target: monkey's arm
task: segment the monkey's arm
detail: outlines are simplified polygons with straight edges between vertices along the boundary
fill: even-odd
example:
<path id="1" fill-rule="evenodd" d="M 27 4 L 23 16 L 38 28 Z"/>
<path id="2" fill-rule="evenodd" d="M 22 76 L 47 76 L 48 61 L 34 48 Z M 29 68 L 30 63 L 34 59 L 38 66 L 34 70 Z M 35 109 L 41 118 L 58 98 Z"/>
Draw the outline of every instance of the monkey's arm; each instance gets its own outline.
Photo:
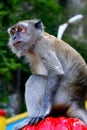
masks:
<path id="1" fill-rule="evenodd" d="M 62 66 L 55 53 L 51 51 L 49 51 L 45 54 L 46 62 L 46 66 L 48 70 L 48 73 L 46 87 L 44 97 L 43 103 L 41 104 L 43 104 L 42 108 L 42 112 L 43 116 L 46 116 L 50 113 L 52 105 L 52 102 L 58 87 L 59 83 L 61 77 L 64 73 Z"/>

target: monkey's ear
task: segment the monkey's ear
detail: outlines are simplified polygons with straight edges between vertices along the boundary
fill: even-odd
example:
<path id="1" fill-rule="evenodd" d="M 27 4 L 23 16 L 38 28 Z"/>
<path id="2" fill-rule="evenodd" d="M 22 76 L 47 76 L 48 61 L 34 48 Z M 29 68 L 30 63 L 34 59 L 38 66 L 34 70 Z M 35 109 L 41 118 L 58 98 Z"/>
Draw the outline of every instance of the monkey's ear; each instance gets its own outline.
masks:
<path id="1" fill-rule="evenodd" d="M 10 34 L 10 28 L 7 29 L 8 34 Z"/>
<path id="2" fill-rule="evenodd" d="M 41 20 L 39 20 L 35 22 L 34 25 L 36 29 L 43 30 L 44 28 L 42 23 Z"/>
<path id="3" fill-rule="evenodd" d="M 8 27 L 7 32 L 11 37 L 10 30 L 11 32 L 11 28 L 9 28 Z"/>

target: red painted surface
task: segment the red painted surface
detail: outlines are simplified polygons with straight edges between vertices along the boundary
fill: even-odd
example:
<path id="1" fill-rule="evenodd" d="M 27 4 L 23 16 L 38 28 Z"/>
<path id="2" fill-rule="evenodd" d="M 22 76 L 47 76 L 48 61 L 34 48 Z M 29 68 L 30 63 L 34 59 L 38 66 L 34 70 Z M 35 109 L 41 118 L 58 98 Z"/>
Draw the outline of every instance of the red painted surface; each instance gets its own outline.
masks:
<path id="1" fill-rule="evenodd" d="M 1 109 L 0 110 L 0 116 L 5 116 L 6 114 L 5 110 Z"/>
<path id="2" fill-rule="evenodd" d="M 32 126 L 28 125 L 24 128 L 21 130 L 87 130 L 87 126 L 80 120 L 75 118 L 71 118 L 61 117 L 56 118 L 50 117 L 48 117 L 44 120 L 40 121 L 38 125 L 36 125 Z"/>

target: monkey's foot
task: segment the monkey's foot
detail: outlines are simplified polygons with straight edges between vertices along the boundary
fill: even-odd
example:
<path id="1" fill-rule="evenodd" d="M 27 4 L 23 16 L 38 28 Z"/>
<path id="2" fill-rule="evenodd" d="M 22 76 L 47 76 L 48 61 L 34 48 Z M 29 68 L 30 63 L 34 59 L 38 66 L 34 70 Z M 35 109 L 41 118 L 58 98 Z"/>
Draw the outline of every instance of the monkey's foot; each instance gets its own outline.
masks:
<path id="1" fill-rule="evenodd" d="M 26 119 L 22 122 L 14 126 L 13 130 L 22 130 L 22 128 L 24 128 L 27 124 L 28 126 L 28 124 L 30 120 L 29 116 L 27 119 Z"/>
<path id="2" fill-rule="evenodd" d="M 29 125 L 32 125 L 30 126 L 38 124 L 40 121 L 45 119 L 45 116 L 41 116 L 37 117 L 31 117 L 33 118 L 29 121 Z"/>
<path id="3" fill-rule="evenodd" d="M 14 130 L 22 130 L 22 128 L 24 128 L 27 124 L 28 126 L 28 124 L 32 126 L 32 125 L 36 125 L 37 124 L 46 117 L 44 116 L 40 116 L 38 117 L 29 117 L 22 122 L 16 125 L 13 129 Z"/>

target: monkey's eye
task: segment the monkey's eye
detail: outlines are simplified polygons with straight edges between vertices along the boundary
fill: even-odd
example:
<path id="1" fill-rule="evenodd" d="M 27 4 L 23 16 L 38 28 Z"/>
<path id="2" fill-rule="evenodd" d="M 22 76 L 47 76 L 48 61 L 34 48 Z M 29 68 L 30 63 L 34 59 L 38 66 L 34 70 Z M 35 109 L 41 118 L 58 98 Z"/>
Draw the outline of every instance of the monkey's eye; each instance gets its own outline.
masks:
<path id="1" fill-rule="evenodd" d="M 26 28 L 23 26 L 18 26 L 20 27 L 15 27 L 11 29 L 10 34 L 13 35 L 17 32 L 22 32 L 22 33 L 26 32 Z"/>
<path id="2" fill-rule="evenodd" d="M 22 32 L 22 28 L 20 26 L 18 29 L 18 32 Z"/>
<path id="3" fill-rule="evenodd" d="M 26 28 L 24 26 L 20 26 L 18 29 L 18 32 L 22 32 L 22 33 L 26 32 Z"/>
<path id="4" fill-rule="evenodd" d="M 11 35 L 14 35 L 15 31 L 16 32 L 15 28 L 12 28 L 10 32 Z"/>

